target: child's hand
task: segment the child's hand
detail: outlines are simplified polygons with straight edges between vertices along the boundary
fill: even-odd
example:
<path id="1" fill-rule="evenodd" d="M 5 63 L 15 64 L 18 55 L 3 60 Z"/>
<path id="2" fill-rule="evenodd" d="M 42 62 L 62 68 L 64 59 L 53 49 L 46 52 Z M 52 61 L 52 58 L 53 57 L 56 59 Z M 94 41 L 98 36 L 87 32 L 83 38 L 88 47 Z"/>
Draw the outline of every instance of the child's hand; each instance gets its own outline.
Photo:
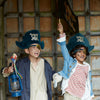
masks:
<path id="1" fill-rule="evenodd" d="M 4 73 L 9 74 L 13 72 L 14 71 L 13 68 L 13 63 L 12 66 L 8 67 L 4 69 Z"/>
<path id="2" fill-rule="evenodd" d="M 63 34 L 63 26 L 59 18 L 58 28 L 58 32 L 59 30 L 60 34 Z"/>
<path id="3" fill-rule="evenodd" d="M 57 87 L 57 83 L 61 81 L 62 80 L 62 76 L 61 76 L 57 73 L 56 72 L 53 76 L 53 82 L 55 86 L 54 85 L 55 89 Z"/>

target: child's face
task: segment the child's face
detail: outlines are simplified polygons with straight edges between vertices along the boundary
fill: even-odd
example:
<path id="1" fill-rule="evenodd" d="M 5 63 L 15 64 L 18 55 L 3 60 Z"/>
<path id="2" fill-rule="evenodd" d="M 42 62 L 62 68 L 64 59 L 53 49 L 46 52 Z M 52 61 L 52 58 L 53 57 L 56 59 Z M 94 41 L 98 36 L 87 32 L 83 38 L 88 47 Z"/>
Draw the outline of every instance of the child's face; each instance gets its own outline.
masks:
<path id="1" fill-rule="evenodd" d="M 86 51 L 85 47 L 81 47 L 76 53 L 76 54 L 73 56 L 77 59 L 78 63 L 83 64 L 83 62 L 86 58 Z"/>
<path id="2" fill-rule="evenodd" d="M 38 58 L 40 54 L 40 50 L 41 48 L 39 44 L 32 44 L 27 50 L 28 52 L 26 53 L 28 53 L 30 57 Z"/>

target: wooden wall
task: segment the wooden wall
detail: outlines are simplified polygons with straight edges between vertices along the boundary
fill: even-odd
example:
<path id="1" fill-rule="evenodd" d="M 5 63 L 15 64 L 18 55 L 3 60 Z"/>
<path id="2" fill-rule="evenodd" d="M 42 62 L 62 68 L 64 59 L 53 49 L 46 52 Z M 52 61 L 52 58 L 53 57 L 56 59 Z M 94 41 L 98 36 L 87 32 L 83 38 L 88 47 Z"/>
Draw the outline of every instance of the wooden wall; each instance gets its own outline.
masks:
<path id="1" fill-rule="evenodd" d="M 16 46 L 15 41 L 20 41 L 22 40 L 22 36 L 29 30 L 36 29 L 40 31 L 41 37 L 41 41 L 43 40 L 45 44 L 45 46 L 44 50 L 41 51 L 41 56 L 48 60 L 48 61 L 54 69 L 55 63 L 55 58 L 56 58 L 54 54 L 55 53 L 56 45 L 55 47 L 56 43 L 55 26 L 55 19 L 52 15 L 52 14 L 54 7 L 54 1 L 52 0 L 8 0 L 5 2 L 4 13 L 4 40 L 5 51 L 4 49 L 5 55 L 5 64 L 8 65 L 11 61 L 10 57 L 14 52 L 18 54 L 17 55 L 21 57 L 24 56 L 24 51 L 23 51 Z M 7 100 L 13 100 L 13 99 L 10 95 L 7 89 L 6 96 Z M 16 99 L 17 100 L 17 98 L 14 98 L 14 100 Z"/>
<path id="2" fill-rule="evenodd" d="M 91 65 L 92 72 L 92 76 L 93 88 L 95 96 L 95 100 L 100 100 L 100 85 L 99 87 L 100 81 L 100 5 L 99 7 L 100 3 L 100 0 L 73 0 L 73 9 L 76 15 L 78 15 L 79 23 L 79 28 L 80 32 L 86 35 L 90 42 L 90 44 L 95 46 L 93 51 L 92 51 L 88 61 Z"/>
<path id="3" fill-rule="evenodd" d="M 4 48 L 2 48 L 3 50 L 5 65 L 8 65 L 11 60 L 10 61 L 10 56 L 15 52 L 18 56 L 22 56 L 23 55 L 23 51 L 18 48 L 15 44 L 15 41 L 20 41 L 22 40 L 22 36 L 24 35 L 26 31 L 33 29 L 37 29 L 40 31 L 41 35 L 41 40 L 44 40 L 45 44 L 45 46 L 44 50 L 42 50 L 41 56 L 48 60 L 48 61 L 55 70 L 59 71 L 62 69 L 63 63 L 63 58 L 61 54 L 61 51 L 59 47 L 56 42 L 57 30 L 56 31 L 57 27 L 56 28 L 57 21 L 53 15 L 53 13 L 55 9 L 55 0 L 7 0 L 2 8 L 3 13 L 4 33 L 5 34 L 0 34 L 0 42 L 1 40 L 1 36 L 3 36 L 3 44 Z M 91 54 L 88 58 L 88 62 L 91 64 L 92 72 L 93 90 L 94 90 L 95 98 L 94 100 L 100 100 L 100 85 L 99 87 L 100 81 L 100 64 L 99 66 L 100 58 L 100 0 L 69 0 L 71 5 L 71 7 L 76 15 L 78 16 L 79 24 L 79 29 L 80 33 L 84 34 L 89 40 L 91 45 L 95 45 L 95 47 Z M 17 98 L 13 98 L 9 95 L 8 91 L 7 87 L 8 88 L 7 84 L 5 84 L 6 94 L 6 99 L 9 100 L 17 100 Z M 53 100 L 63 100 L 63 97 L 60 95 L 55 95 L 53 98 Z M 58 91 L 61 92 L 59 86 L 56 92 L 56 89 L 55 92 L 53 88 L 53 93 L 57 92 Z M 4 82 L 3 79 L 2 82 Z"/>

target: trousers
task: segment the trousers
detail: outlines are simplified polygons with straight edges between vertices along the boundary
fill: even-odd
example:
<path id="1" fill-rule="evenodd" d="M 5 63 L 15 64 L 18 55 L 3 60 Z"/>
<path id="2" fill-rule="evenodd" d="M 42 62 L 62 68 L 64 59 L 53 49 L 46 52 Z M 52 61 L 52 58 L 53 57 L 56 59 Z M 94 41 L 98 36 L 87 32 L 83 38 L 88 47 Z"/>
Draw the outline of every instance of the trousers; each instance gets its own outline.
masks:
<path id="1" fill-rule="evenodd" d="M 67 92 L 64 94 L 64 100 L 82 100 L 80 98 L 73 96 Z"/>

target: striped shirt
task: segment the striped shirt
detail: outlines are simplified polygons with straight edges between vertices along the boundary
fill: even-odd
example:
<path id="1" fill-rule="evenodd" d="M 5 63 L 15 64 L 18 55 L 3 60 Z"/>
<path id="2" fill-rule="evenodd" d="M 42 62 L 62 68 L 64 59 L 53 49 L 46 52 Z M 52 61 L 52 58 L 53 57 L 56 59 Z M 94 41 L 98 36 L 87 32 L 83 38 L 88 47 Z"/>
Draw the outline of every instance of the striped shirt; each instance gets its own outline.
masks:
<path id="1" fill-rule="evenodd" d="M 84 94 L 85 90 L 85 86 L 88 74 L 88 66 L 86 65 L 79 64 L 76 66 L 76 70 L 75 71 L 71 76 L 68 83 L 68 87 L 66 89 L 67 92 L 72 95 L 76 97 L 82 98 L 82 97 Z"/>

